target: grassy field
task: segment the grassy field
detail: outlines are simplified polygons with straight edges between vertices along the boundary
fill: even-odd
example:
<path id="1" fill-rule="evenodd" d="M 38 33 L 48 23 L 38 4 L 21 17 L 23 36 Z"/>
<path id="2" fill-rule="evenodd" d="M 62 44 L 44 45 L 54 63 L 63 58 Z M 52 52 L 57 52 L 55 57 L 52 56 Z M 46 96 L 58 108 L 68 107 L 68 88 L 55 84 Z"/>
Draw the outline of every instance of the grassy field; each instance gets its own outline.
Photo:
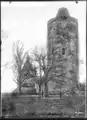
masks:
<path id="1" fill-rule="evenodd" d="M 9 116 L 18 117 L 25 117 L 23 118 L 28 117 L 71 117 L 69 116 L 74 117 L 84 117 L 84 107 L 82 112 L 81 110 L 81 115 L 75 114 L 75 113 L 77 110 L 78 106 L 80 102 L 82 103 L 84 99 L 84 97 L 74 97 L 74 101 L 73 99 L 74 102 L 72 103 L 72 101 L 69 101 L 69 96 L 66 96 L 62 97 L 62 99 L 59 98 L 59 96 L 55 96 L 49 97 L 48 98 L 42 97 L 40 98 L 39 96 L 35 95 L 36 96 L 28 95 L 20 95 L 22 96 L 14 97 L 9 98 L 11 102 L 12 101 L 13 102 L 15 106 L 15 111 L 14 109 L 12 113 L 12 109 L 11 112 L 8 112 L 4 115 L 2 116 L 5 116 L 9 114 Z M 76 107 L 77 104 L 77 109 Z M 74 106 L 73 104 L 74 103 Z"/>

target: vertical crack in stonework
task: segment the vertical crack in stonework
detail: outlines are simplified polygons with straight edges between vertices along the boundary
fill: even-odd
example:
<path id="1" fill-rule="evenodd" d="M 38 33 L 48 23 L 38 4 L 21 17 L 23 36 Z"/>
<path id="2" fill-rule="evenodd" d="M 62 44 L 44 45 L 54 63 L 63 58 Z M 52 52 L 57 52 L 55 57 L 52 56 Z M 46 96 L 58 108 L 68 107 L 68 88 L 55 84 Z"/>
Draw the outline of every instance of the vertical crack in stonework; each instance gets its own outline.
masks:
<path id="1" fill-rule="evenodd" d="M 74 18 L 70 16 L 68 9 L 63 7 L 59 9 L 57 14 L 56 17 L 50 20 L 49 19 L 48 28 L 48 53 L 51 54 L 52 54 L 52 50 L 54 49 L 55 53 L 55 58 L 53 70 L 51 70 L 51 72 L 49 76 L 50 80 L 51 80 L 57 83 L 60 79 L 61 77 L 61 80 L 70 81 L 76 82 L 78 77 L 77 78 L 78 74 L 78 65 L 76 64 L 78 60 L 78 35 L 77 37 L 78 30 L 78 26 L 77 19 Z M 51 61 L 48 61 L 48 63 L 49 65 Z M 61 74 L 60 76 L 58 75 Z M 68 17 L 68 21 L 67 19 Z M 54 77 L 53 75 L 54 73 Z M 61 83 L 60 85 L 62 85 Z M 49 88 L 49 85 L 48 86 Z"/>

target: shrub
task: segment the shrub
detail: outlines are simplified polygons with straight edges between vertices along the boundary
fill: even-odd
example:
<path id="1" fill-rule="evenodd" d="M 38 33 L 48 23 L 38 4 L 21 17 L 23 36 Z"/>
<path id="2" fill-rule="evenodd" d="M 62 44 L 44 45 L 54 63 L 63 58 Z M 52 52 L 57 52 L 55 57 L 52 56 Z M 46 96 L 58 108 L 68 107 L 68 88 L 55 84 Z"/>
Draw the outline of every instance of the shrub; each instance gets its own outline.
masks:
<path id="1" fill-rule="evenodd" d="M 2 99 L 2 112 L 3 114 L 7 112 L 7 104 L 6 104 L 4 99 Z"/>
<path id="2" fill-rule="evenodd" d="M 16 106 L 14 102 L 12 101 L 10 101 L 9 104 L 9 109 L 7 109 L 11 112 L 15 111 L 16 110 Z"/>
<path id="3" fill-rule="evenodd" d="M 48 95 L 59 95 L 60 91 L 52 91 L 48 93 L 50 94 Z"/>
<path id="4" fill-rule="evenodd" d="M 16 110 L 16 107 L 14 101 L 12 101 L 10 97 L 9 99 L 7 98 L 2 98 L 2 115 L 6 115 L 9 111 L 10 113 Z"/>
<path id="5" fill-rule="evenodd" d="M 18 93 L 11 93 L 11 97 L 18 97 Z"/>
<path id="6" fill-rule="evenodd" d="M 31 95 L 35 95 L 36 93 L 36 89 L 30 89 L 32 90 L 28 90 L 27 93 L 27 94 Z"/>

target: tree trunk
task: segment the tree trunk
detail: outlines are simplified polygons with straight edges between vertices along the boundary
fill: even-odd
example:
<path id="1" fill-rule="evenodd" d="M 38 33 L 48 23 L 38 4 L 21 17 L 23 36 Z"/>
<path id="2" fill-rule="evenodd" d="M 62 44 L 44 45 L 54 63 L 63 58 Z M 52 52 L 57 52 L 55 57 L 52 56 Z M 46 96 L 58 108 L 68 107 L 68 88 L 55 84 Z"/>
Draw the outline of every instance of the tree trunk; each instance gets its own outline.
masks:
<path id="1" fill-rule="evenodd" d="M 48 84 L 47 83 L 43 84 L 45 85 L 45 97 L 48 97 Z"/>
<path id="2" fill-rule="evenodd" d="M 19 67 L 18 72 L 19 76 L 18 77 L 19 84 L 18 82 L 19 87 L 18 85 L 19 89 L 19 95 L 21 95 L 21 67 Z"/>
<path id="3" fill-rule="evenodd" d="M 19 95 L 21 95 L 21 79 L 19 75 Z"/>
<path id="4" fill-rule="evenodd" d="M 41 95 L 41 85 L 39 85 L 39 95 Z"/>
<path id="5" fill-rule="evenodd" d="M 19 85 L 19 95 L 21 95 L 21 85 Z"/>
<path id="6" fill-rule="evenodd" d="M 21 85 L 19 88 L 19 93 L 21 96 Z"/>

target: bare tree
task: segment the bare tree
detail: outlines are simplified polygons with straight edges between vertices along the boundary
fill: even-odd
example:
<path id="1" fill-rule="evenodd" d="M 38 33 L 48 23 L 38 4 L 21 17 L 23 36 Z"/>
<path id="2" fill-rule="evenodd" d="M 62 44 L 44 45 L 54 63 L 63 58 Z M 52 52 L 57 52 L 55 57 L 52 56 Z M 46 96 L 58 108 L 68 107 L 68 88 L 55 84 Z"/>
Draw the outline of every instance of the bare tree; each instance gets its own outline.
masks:
<path id="1" fill-rule="evenodd" d="M 39 72 L 39 77 L 40 75 L 39 84 L 39 92 L 41 92 L 41 85 L 44 84 L 45 88 L 45 92 L 44 90 L 45 94 L 45 97 L 49 96 L 48 95 L 48 81 L 49 81 L 48 77 L 51 70 L 53 66 L 55 57 L 53 57 L 53 54 L 49 55 L 43 50 L 41 49 L 39 53 L 39 50 L 35 48 L 33 52 L 34 58 L 34 62 L 35 60 L 38 64 L 38 66 L 39 70 L 38 68 Z M 51 60 L 51 64 L 48 64 L 48 60 Z"/>
<path id="2" fill-rule="evenodd" d="M 37 70 L 35 66 L 33 65 L 31 57 L 28 53 L 27 55 L 26 58 L 26 62 L 25 60 L 22 70 L 22 79 L 26 79 L 33 78 L 37 76 Z"/>
<path id="3" fill-rule="evenodd" d="M 39 53 L 37 48 L 35 48 L 33 52 L 33 55 L 34 59 L 33 59 L 35 63 L 37 66 L 38 76 L 33 80 L 38 84 L 39 88 L 39 95 L 41 95 L 41 91 L 42 79 L 42 66 L 41 68 L 42 64 L 41 57 L 41 53 Z"/>
<path id="4" fill-rule="evenodd" d="M 25 79 L 22 79 L 22 70 L 25 58 L 27 54 L 27 53 L 28 52 L 24 53 L 24 48 L 22 43 L 21 45 L 21 43 L 18 39 L 17 43 L 13 43 L 13 64 L 12 68 L 14 76 L 14 79 L 13 79 L 18 86 L 19 90 L 19 94 L 21 94 L 21 86 L 23 82 Z"/>
<path id="5" fill-rule="evenodd" d="M 64 61 L 68 60 L 66 59 L 68 58 L 63 58 L 60 52 L 57 52 L 57 49 L 59 49 L 58 47 L 54 49 L 52 49 L 52 53 L 50 54 L 47 53 L 43 50 L 38 50 L 38 52 L 36 48 L 33 53 L 35 59 L 34 60 L 38 63 L 39 67 L 38 65 L 40 73 L 40 78 L 39 82 L 40 88 L 41 86 L 40 81 L 43 85 L 44 83 L 45 90 L 44 88 L 45 96 L 46 97 L 48 97 L 48 83 L 51 79 L 51 81 L 55 79 L 55 81 L 57 84 L 57 86 L 60 90 L 60 97 L 62 96 L 61 94 L 61 90 L 62 86 L 66 83 L 65 78 L 69 79 L 71 78 L 67 78 L 66 73 L 66 66 L 64 65 Z M 57 63 L 57 68 L 60 69 L 56 71 L 56 63 Z M 58 59 L 56 59 L 56 55 L 58 55 Z M 55 71 L 54 73 L 56 74 L 53 74 L 52 75 L 53 71 Z M 75 77 L 75 76 L 76 75 L 72 76 Z M 56 73 L 57 71 L 57 75 Z M 43 72 L 43 76 L 42 74 Z M 44 82 L 41 82 L 42 81 Z"/>

